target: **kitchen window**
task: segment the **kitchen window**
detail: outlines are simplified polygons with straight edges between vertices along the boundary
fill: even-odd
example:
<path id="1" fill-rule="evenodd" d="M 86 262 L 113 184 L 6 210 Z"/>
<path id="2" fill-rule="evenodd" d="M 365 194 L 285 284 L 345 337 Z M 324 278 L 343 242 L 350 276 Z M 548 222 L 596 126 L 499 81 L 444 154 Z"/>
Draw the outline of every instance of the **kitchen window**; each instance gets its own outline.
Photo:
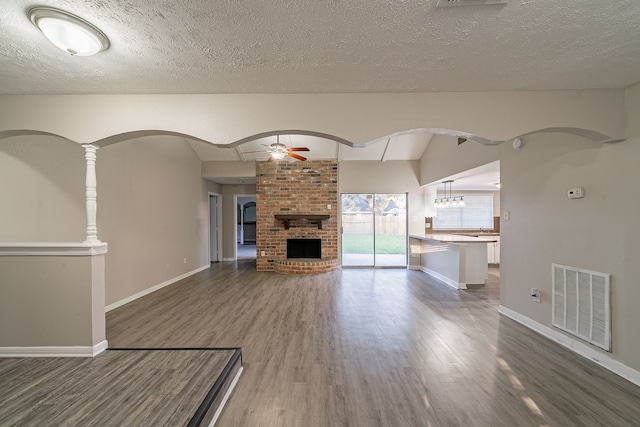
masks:
<path id="1" fill-rule="evenodd" d="M 465 195 L 464 198 L 466 206 L 453 208 L 436 208 L 436 215 L 433 221 L 433 228 L 442 230 L 447 229 L 493 229 L 494 224 L 493 199 L 493 193 L 486 195 Z"/>

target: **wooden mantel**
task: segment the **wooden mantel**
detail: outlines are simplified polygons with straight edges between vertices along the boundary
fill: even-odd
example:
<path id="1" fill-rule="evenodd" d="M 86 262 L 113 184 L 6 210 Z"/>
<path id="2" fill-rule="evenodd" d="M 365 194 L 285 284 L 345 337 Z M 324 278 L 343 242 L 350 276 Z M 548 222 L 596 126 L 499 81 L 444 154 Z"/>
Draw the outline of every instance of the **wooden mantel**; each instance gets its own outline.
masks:
<path id="1" fill-rule="evenodd" d="M 313 224 L 317 224 L 318 229 L 322 229 L 322 221 L 330 219 L 330 215 L 301 214 L 285 214 L 281 215 L 275 215 L 275 219 L 282 221 L 285 229 L 289 229 L 290 225 L 290 221 L 295 220 L 306 220 Z"/>

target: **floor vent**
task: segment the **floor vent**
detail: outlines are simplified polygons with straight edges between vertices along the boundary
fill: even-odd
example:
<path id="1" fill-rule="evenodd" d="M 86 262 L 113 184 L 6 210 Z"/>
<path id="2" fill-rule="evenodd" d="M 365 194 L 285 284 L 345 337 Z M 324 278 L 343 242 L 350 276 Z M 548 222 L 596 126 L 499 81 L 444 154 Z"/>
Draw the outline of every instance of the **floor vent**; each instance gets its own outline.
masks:
<path id="1" fill-rule="evenodd" d="M 552 304 L 552 325 L 557 327 L 607 351 L 611 351 L 611 340 L 610 279 L 611 275 L 557 264 L 552 264 L 553 287 Z"/>

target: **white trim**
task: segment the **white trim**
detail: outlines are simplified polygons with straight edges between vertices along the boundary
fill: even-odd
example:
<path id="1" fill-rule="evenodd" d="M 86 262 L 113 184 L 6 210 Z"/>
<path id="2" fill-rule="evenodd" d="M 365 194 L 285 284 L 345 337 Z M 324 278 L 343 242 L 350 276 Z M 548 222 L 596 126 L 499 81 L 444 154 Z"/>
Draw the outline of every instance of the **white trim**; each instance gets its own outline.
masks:
<path id="1" fill-rule="evenodd" d="M 233 381 L 225 394 L 210 423 L 208 427 L 213 427 L 217 421 L 221 413 L 237 383 L 242 373 L 244 368 L 240 367 Z"/>
<path id="2" fill-rule="evenodd" d="M 0 358 L 15 358 L 38 357 L 94 357 L 106 350 L 108 347 L 108 342 L 105 340 L 93 346 L 53 346 L 31 347 L 0 347 Z"/>
<path id="3" fill-rule="evenodd" d="M 499 312 L 557 343 L 590 360 L 640 387 L 640 372 L 605 354 L 595 348 L 553 329 L 539 323 L 523 315 L 501 305 L 499 305 Z"/>
<path id="4" fill-rule="evenodd" d="M 106 306 L 105 308 L 105 312 L 109 312 L 126 304 L 149 294 L 174 283 L 204 270 L 210 268 L 210 264 L 209 264 L 186 273 L 144 290 L 135 294 L 113 303 Z"/>
<path id="5" fill-rule="evenodd" d="M 456 289 L 461 289 L 463 290 L 467 288 L 465 283 L 458 282 L 439 273 L 423 266 L 418 267 L 420 270 L 436 279 L 441 281 L 450 286 Z"/>
<path id="6" fill-rule="evenodd" d="M 79 242 L 17 242 L 15 243 L 0 243 L 0 256 L 92 256 L 106 254 L 108 250 L 107 243 L 90 244 Z"/>
<path id="7" fill-rule="evenodd" d="M 207 251 L 210 262 L 215 261 L 211 259 L 211 197 L 216 197 L 216 227 L 217 231 L 216 233 L 217 243 L 216 241 L 217 249 L 217 257 L 216 262 L 220 261 L 222 256 L 223 250 L 223 205 L 222 207 L 223 199 L 222 194 L 208 191 L 207 200 L 208 222 L 209 225 L 207 237 L 208 245 L 208 251 Z"/>
<path id="8" fill-rule="evenodd" d="M 256 198 L 256 193 L 251 194 L 233 194 L 233 204 L 234 202 L 233 211 L 233 225 L 234 229 L 233 238 L 233 258 L 223 258 L 222 261 L 236 261 L 237 259 L 238 234 L 237 227 L 238 218 L 237 217 L 237 213 L 238 197 L 251 197 Z M 256 244 L 257 242 L 257 233 L 256 235 Z"/>

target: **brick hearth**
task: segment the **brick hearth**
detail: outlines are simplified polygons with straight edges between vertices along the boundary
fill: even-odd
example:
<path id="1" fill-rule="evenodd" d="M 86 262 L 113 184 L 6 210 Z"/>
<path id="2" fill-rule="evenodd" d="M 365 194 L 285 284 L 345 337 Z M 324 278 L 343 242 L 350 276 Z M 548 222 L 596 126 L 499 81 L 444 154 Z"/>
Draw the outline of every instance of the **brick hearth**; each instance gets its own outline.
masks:
<path id="1" fill-rule="evenodd" d="M 320 161 L 290 162 L 286 161 L 256 162 L 256 233 L 257 271 L 277 271 L 290 273 L 313 274 L 334 270 L 338 268 L 338 165 L 336 161 Z M 287 241 L 291 238 L 321 239 L 322 260 L 286 260 Z M 282 220 L 276 219 L 275 215 L 329 215 L 329 219 L 322 220 L 321 229 L 316 220 L 296 219 L 289 221 L 287 230 Z M 306 262 L 316 265 L 300 265 Z M 294 267 L 302 269 L 294 271 Z M 290 266 L 285 261 L 292 262 Z M 264 250 L 265 256 L 260 255 Z"/>
<path id="2" fill-rule="evenodd" d="M 338 259 L 285 259 L 283 260 L 279 260 L 274 263 L 274 271 L 287 274 L 319 274 L 333 271 L 339 268 Z"/>

